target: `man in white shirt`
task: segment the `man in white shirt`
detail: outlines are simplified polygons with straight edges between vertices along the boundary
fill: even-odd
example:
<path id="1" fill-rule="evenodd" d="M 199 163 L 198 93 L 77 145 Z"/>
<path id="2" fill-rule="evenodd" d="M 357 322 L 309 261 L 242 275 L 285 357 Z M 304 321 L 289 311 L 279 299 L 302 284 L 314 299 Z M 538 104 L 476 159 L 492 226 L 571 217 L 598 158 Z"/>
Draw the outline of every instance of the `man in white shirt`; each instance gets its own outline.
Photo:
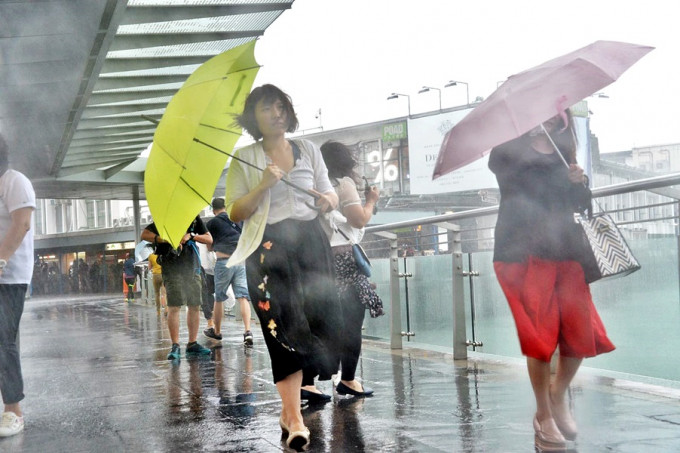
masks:
<path id="1" fill-rule="evenodd" d="M 19 403 L 24 398 L 23 383 L 19 353 L 16 342 L 27 289 L 32 277 L 33 269 L 33 249 L 32 214 L 36 206 L 34 190 L 29 180 L 19 172 L 8 169 L 9 151 L 5 140 L 0 135 L 0 390 L 4 404 L 4 410 L 0 419 L 0 437 L 7 437 L 20 433 L 24 427 L 23 415 Z"/>

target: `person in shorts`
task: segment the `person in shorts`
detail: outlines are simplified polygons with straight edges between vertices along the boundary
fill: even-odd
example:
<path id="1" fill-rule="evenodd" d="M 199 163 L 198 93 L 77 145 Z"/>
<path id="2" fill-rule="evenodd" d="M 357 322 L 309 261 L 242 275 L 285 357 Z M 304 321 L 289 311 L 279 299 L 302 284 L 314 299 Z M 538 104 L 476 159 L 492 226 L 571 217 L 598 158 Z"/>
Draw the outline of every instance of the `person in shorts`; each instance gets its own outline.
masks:
<path id="1" fill-rule="evenodd" d="M 207 223 L 207 227 L 213 238 L 212 248 L 216 255 L 216 260 L 214 272 L 215 286 L 215 300 L 213 312 L 213 327 L 205 328 L 204 333 L 207 337 L 222 340 L 221 325 L 224 309 L 224 302 L 227 298 L 227 291 L 230 285 L 239 304 L 241 315 L 244 325 L 244 344 L 253 345 L 253 337 L 250 326 L 251 318 L 250 297 L 248 291 L 245 267 L 243 264 L 227 268 L 227 261 L 237 246 L 241 233 L 241 225 L 235 223 L 230 220 L 225 210 L 225 203 L 223 198 L 214 198 L 211 205 L 215 217 Z"/>
<path id="2" fill-rule="evenodd" d="M 202 287 L 200 259 L 196 243 L 212 244 L 212 238 L 200 217 L 196 216 L 189 226 L 177 249 L 173 248 L 171 244 L 161 237 L 154 222 L 147 226 L 142 233 L 141 239 L 153 243 L 158 260 L 162 268 L 163 281 L 166 288 L 167 305 L 169 309 L 167 322 L 172 344 L 172 348 L 168 356 L 168 360 L 175 360 L 180 359 L 179 330 L 180 307 L 186 304 L 188 308 L 187 317 L 188 341 L 185 351 L 186 356 L 209 355 L 211 351 L 197 342 L 202 296 Z"/>

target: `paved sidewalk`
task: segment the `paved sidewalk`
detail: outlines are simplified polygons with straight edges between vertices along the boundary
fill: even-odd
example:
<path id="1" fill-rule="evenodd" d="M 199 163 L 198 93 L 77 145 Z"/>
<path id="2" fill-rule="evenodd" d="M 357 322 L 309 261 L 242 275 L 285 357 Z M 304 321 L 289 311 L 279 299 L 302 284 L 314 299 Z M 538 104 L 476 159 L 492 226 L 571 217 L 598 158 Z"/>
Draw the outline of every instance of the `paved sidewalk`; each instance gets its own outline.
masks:
<path id="1" fill-rule="evenodd" d="M 255 347 L 244 348 L 240 324 L 228 320 L 222 345 L 201 335 L 199 341 L 214 350 L 212 356 L 171 362 L 165 359 L 170 347 L 165 321 L 150 305 L 125 304 L 121 296 L 27 299 L 21 330 L 21 348 L 27 396 L 23 403 L 26 423 L 24 434 L 0 440 L 0 452 L 274 452 L 286 450 L 278 423 L 280 404 L 270 373 L 268 356 L 259 330 L 255 331 Z M 523 362 L 476 355 L 467 362 L 454 362 L 450 354 L 414 349 L 390 351 L 386 344 L 367 340 L 357 374 L 375 390 L 375 397 L 363 399 L 334 396 L 332 403 L 303 409 L 304 417 L 312 433 L 311 452 L 534 452 L 532 421 L 534 402 Z M 586 369 L 577 376 L 572 393 L 575 413 L 581 432 L 571 452 L 680 452 L 680 389 L 607 377 Z M 331 383 L 322 382 L 319 387 L 331 394 Z M 186 340 L 185 322 L 182 318 L 183 352 Z"/>

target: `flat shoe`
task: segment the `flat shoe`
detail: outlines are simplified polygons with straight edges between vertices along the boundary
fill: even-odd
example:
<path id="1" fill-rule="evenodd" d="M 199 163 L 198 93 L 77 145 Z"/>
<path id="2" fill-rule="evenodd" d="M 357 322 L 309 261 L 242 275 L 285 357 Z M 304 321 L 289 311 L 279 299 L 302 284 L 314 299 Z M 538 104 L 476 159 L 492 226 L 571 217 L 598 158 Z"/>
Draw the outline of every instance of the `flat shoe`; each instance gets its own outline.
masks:
<path id="1" fill-rule="evenodd" d="M 283 420 L 282 416 L 281 418 L 280 416 L 279 423 L 282 430 L 282 437 L 288 434 L 289 433 L 289 429 L 288 427 Z"/>
<path id="2" fill-rule="evenodd" d="M 370 396 L 374 393 L 373 389 L 363 386 L 363 391 L 357 391 L 349 387 L 343 383 L 339 382 L 336 388 L 337 392 L 342 395 L 346 395 L 347 394 L 355 396 Z"/>
<path id="3" fill-rule="evenodd" d="M 301 400 L 306 400 L 310 403 L 321 402 L 325 403 L 331 401 L 332 397 L 323 393 L 318 393 L 312 392 L 301 388 Z"/>
<path id="4" fill-rule="evenodd" d="M 290 432 L 286 441 L 287 446 L 297 451 L 304 451 L 308 445 L 310 441 L 310 433 L 309 429 L 305 427 L 304 430 L 298 431 Z"/>
<path id="5" fill-rule="evenodd" d="M 554 435 L 549 435 L 543 432 L 542 426 L 536 417 L 534 417 L 533 424 L 535 432 L 535 446 L 542 451 L 566 451 L 567 446 L 565 438 L 561 435 L 558 436 Z"/>

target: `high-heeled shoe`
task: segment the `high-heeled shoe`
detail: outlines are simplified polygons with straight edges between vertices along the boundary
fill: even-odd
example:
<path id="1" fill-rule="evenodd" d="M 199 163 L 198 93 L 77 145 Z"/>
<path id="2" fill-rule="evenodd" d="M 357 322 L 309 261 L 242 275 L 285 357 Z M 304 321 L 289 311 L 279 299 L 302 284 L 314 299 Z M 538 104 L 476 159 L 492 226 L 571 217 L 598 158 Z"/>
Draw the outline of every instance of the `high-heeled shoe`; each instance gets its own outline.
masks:
<path id="1" fill-rule="evenodd" d="M 556 424 L 561 433 L 563 434 L 566 439 L 571 441 L 575 440 L 578 434 L 578 428 L 569 408 L 566 404 L 562 404 L 563 410 L 556 410 L 556 406 L 552 397 L 550 394 L 551 411 Z"/>
<path id="2" fill-rule="evenodd" d="M 536 416 L 533 418 L 533 425 L 535 432 L 535 446 L 544 452 L 566 451 L 567 443 L 563 435 L 548 434 L 544 432 L 542 427 Z M 544 420 L 544 423 L 548 423 L 551 419 Z"/>

